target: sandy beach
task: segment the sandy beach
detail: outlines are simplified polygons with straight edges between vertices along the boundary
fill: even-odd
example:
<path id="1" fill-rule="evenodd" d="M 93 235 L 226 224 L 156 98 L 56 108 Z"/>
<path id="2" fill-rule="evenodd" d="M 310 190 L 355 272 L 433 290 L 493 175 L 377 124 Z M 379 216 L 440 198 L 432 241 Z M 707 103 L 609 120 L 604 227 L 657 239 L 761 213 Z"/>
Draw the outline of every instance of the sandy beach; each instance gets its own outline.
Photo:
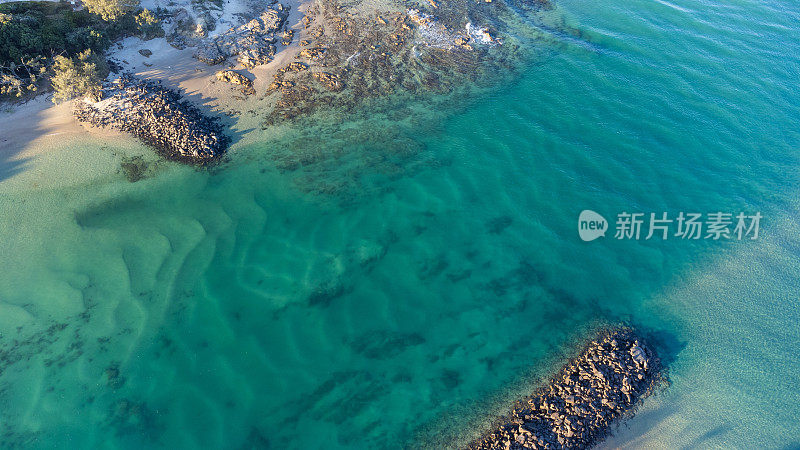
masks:
<path id="1" fill-rule="evenodd" d="M 260 128 L 258 117 L 241 113 L 263 107 L 265 102 L 263 95 L 244 96 L 234 86 L 216 81 L 215 75 L 217 71 L 230 68 L 245 73 L 252 79 L 257 93 L 263 94 L 277 69 L 292 59 L 299 50 L 298 39 L 280 49 L 272 61 L 247 71 L 240 64 L 208 65 L 193 58 L 194 48 L 176 49 L 164 38 L 144 40 L 133 36 L 113 44 L 105 56 L 109 59 L 121 62 L 122 70 L 137 77 L 161 82 L 166 86 L 180 91 L 185 98 L 211 116 L 228 116 L 228 124 L 241 140 L 249 132 Z M 0 123 L 12 125 L 4 127 L 0 144 L 1 173 L 9 173 L 23 161 L 29 161 L 45 152 L 57 151 L 75 142 L 88 139 L 97 140 L 101 144 L 126 142 L 135 146 L 135 139 L 122 132 L 80 124 L 72 115 L 72 101 L 56 105 L 51 101 L 52 93 L 46 93 L 20 104 L 5 104 L 0 111 Z M 242 2 L 227 1 L 216 34 L 225 30 L 227 26 L 238 26 L 244 21 L 236 15 L 253 6 Z M 300 1 L 283 1 L 285 5 L 291 7 L 288 22 L 294 28 L 298 28 L 303 9 Z M 109 82 L 119 75 L 112 73 L 108 76 Z M 153 52 L 146 57 L 140 50 Z M 154 8 L 157 2 L 150 2 Z"/>

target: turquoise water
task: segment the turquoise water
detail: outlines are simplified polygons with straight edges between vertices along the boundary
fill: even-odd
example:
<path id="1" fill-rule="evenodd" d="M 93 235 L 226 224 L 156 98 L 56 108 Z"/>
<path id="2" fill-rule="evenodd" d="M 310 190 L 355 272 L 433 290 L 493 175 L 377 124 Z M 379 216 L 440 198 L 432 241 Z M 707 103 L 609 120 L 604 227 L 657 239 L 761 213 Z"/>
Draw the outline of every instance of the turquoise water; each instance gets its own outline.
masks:
<path id="1" fill-rule="evenodd" d="M 161 163 L 147 179 L 133 183 L 107 167 L 88 177 L 76 176 L 84 162 L 110 150 L 84 146 L 29 162 L 26 171 L 0 182 L 0 332 L 0 415 L 2 447 L 60 448 L 395 448 L 456 445 L 500 405 L 530 390 L 587 330 L 606 322 L 630 321 L 652 337 L 669 363 L 672 385 L 649 402 L 608 445 L 638 447 L 796 447 L 800 441 L 798 329 L 798 159 L 800 97 L 797 93 L 799 7 L 788 2 L 613 2 L 602 4 L 568 0 L 559 3 L 559 13 L 580 35 L 554 33 L 544 50 L 517 78 L 449 108 L 412 105 L 353 124 L 344 124 L 237 149 L 230 163 L 210 173 Z M 594 209 L 609 218 L 622 211 L 664 212 L 760 211 L 764 216 L 758 241 L 579 241 L 575 224 L 582 209 Z M 58 168 L 58 162 L 70 168 L 59 188 L 44 183 L 34 164 Z"/>

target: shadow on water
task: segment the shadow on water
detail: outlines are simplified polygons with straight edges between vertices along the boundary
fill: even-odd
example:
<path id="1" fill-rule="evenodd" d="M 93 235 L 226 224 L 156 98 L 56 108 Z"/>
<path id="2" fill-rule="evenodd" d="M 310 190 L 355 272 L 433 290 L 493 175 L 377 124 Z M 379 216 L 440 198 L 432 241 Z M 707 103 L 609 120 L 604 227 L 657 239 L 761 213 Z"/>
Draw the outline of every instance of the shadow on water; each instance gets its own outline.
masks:
<path id="1" fill-rule="evenodd" d="M 24 145 L 13 145 L 12 139 L 2 129 L 9 126 L 9 131 L 19 125 L 18 123 L 9 123 L 7 122 L 0 125 L 0 182 L 10 178 L 19 173 L 25 170 L 26 166 L 32 158 L 17 158 L 18 154 L 24 149 Z M 0 101 L 0 112 L 11 111 L 18 107 L 24 106 L 28 102 L 12 103 Z"/>
<path id="2" fill-rule="evenodd" d="M 0 153 L 0 182 L 10 178 L 25 170 L 27 165 L 31 158 L 26 158 L 16 159 L 13 157 L 19 153 L 19 151 L 11 151 L 4 147 Z"/>
<path id="3" fill-rule="evenodd" d="M 677 357 L 687 346 L 687 342 L 679 340 L 675 334 L 664 330 L 649 329 L 640 327 L 639 331 L 649 344 L 654 347 L 664 367 L 668 369 L 673 364 Z"/>
<path id="4" fill-rule="evenodd" d="M 645 444 L 639 441 L 639 437 L 642 437 L 657 429 L 659 425 L 669 423 L 679 412 L 678 408 L 673 404 L 667 404 L 654 409 L 638 413 L 636 413 L 636 437 L 616 443 L 612 446 L 602 444 L 597 448 L 613 448 L 628 447 L 637 448 L 641 447 Z M 692 449 L 704 447 L 714 447 L 715 442 L 719 442 L 720 438 L 735 428 L 731 425 L 727 424 L 721 424 L 710 429 L 693 440 L 690 444 L 675 448 Z M 619 425 L 615 431 L 620 431 L 627 426 L 626 422 Z M 797 449 L 797 445 L 791 445 L 784 448 L 787 449 Z"/>

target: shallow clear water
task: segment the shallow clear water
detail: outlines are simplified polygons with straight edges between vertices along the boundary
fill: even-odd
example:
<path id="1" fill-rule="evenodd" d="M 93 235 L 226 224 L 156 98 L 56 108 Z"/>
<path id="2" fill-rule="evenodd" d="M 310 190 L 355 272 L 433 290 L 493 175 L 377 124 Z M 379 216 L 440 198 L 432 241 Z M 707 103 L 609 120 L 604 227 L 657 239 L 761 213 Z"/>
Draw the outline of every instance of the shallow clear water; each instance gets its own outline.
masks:
<path id="1" fill-rule="evenodd" d="M 558 5 L 568 25 L 582 31 L 581 37 L 554 34 L 556 42 L 515 80 L 451 108 L 409 110 L 293 139 L 240 148 L 231 163 L 211 173 L 161 163 L 150 178 L 131 184 L 106 164 L 92 172 L 84 168 L 102 148 L 83 146 L 29 162 L 25 171 L 0 182 L 0 332 L 0 419 L 3 423 L 2 446 L 61 447 L 391 448 L 458 444 L 483 417 L 530 388 L 588 330 L 600 323 L 626 321 L 638 326 L 656 341 L 671 369 L 671 388 L 651 400 L 610 445 L 659 446 L 792 447 L 800 443 L 798 331 L 798 158 L 798 6 L 787 2 L 614 2 L 603 4 L 567 0 Z M 611 218 L 620 211 L 760 211 L 765 217 L 758 242 L 579 240 L 575 228 L 579 211 L 590 208 Z M 298 170 L 278 170 L 298 151 L 315 161 Z M 54 177 L 75 180 L 48 184 L 39 166 L 55 172 L 62 159 L 70 169 Z"/>

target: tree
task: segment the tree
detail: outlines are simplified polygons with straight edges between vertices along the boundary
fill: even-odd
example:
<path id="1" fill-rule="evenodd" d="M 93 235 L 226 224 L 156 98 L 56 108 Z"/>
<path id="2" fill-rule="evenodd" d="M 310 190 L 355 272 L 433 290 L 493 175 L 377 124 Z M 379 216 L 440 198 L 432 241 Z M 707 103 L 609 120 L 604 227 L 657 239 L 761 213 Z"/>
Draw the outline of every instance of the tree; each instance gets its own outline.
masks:
<path id="1" fill-rule="evenodd" d="M 20 58 L 19 63 L 12 62 L 6 65 L 0 65 L 0 96 L 5 95 L 20 97 L 27 91 L 36 92 L 38 77 L 46 71 L 46 67 L 42 56 L 38 56 L 34 58 Z"/>
<path id="2" fill-rule="evenodd" d="M 91 50 L 86 50 L 73 59 L 59 55 L 54 58 L 54 75 L 51 80 L 54 89 L 53 102 L 58 103 L 83 96 L 98 101 L 101 97 L 100 77 Z"/>
<path id="3" fill-rule="evenodd" d="M 105 21 L 113 21 L 128 13 L 132 12 L 139 7 L 139 0 L 84 0 L 83 2 L 87 9 L 92 13 L 98 15 Z"/>
<path id="4" fill-rule="evenodd" d="M 156 37 L 164 37 L 164 32 L 160 21 L 149 9 L 143 9 L 140 13 L 136 15 L 135 20 L 140 32 L 146 40 Z"/>

